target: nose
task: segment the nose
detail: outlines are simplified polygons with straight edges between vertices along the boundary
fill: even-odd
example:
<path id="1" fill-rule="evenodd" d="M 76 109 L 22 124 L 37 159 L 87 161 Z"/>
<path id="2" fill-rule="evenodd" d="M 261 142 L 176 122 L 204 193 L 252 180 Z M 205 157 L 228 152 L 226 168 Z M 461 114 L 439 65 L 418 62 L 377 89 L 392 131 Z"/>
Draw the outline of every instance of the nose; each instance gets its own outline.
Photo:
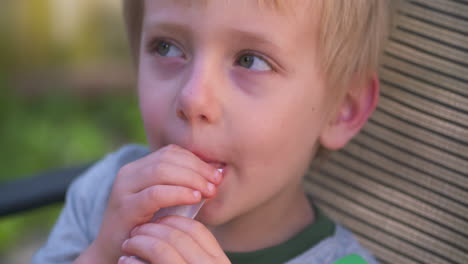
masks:
<path id="1" fill-rule="evenodd" d="M 198 123 L 203 124 L 216 123 L 219 119 L 221 115 L 221 108 L 219 94 L 218 92 L 220 83 L 216 81 L 218 74 L 208 67 L 199 64 L 194 66 L 188 76 L 185 82 L 184 81 L 178 95 L 176 113 L 179 118 L 192 124 Z"/>

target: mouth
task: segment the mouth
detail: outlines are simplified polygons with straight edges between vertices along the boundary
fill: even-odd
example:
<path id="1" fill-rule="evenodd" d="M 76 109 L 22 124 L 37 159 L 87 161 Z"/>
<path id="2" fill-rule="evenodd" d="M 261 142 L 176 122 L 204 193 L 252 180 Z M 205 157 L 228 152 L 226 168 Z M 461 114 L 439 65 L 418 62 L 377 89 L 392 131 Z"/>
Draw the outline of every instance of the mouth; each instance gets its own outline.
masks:
<path id="1" fill-rule="evenodd" d="M 225 166 L 226 168 L 226 163 L 220 162 L 206 162 L 209 164 L 213 167 L 219 170 L 224 170 Z"/>
<path id="2" fill-rule="evenodd" d="M 211 158 L 208 157 L 208 156 L 196 151 L 190 151 L 203 161 L 209 164 L 213 167 L 217 169 L 223 169 L 225 168 L 227 164 L 224 162 Z"/>

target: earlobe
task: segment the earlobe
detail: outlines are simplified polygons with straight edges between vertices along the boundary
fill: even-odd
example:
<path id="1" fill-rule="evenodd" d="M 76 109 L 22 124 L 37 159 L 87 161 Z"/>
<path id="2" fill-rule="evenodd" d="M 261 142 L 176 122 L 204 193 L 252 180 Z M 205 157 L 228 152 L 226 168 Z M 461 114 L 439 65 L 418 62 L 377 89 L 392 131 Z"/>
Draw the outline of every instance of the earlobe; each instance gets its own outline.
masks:
<path id="1" fill-rule="evenodd" d="M 320 138 L 320 142 L 322 146 L 328 149 L 335 150 L 342 148 L 359 132 L 375 109 L 378 101 L 379 93 L 379 82 L 376 74 L 367 82 L 366 82 L 364 87 L 361 87 L 360 92 L 354 95 L 350 93 L 346 95 L 345 99 L 339 108 L 338 113 L 334 119 L 329 122 L 323 130 Z"/>

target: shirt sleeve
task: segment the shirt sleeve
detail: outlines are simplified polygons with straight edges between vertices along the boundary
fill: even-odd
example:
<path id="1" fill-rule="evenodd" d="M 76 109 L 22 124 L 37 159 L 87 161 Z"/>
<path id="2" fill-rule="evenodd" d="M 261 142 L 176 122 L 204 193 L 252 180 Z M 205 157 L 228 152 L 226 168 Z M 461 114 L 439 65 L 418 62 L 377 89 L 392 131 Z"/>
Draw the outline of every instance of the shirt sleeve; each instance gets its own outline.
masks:
<path id="1" fill-rule="evenodd" d="M 32 264 L 71 263 L 78 257 L 80 253 L 88 247 L 91 242 L 88 235 L 87 221 L 89 210 L 89 203 L 86 198 L 81 195 L 81 190 L 83 183 L 83 178 L 80 178 L 73 183 L 67 192 L 65 205 L 56 223 L 51 232 L 46 244 L 33 256 Z"/>
<path id="2" fill-rule="evenodd" d="M 107 201 L 116 175 L 122 166 L 147 154 L 148 152 L 147 148 L 137 145 L 127 145 L 113 153 L 109 154 L 89 169 L 72 183 L 67 192 L 64 207 L 44 246 L 38 250 L 32 259 L 32 264 L 65 264 L 72 263 L 94 240 L 99 230 L 104 212 L 107 206 Z"/>
<path id="3" fill-rule="evenodd" d="M 56 223 L 51 232 L 45 245 L 36 252 L 32 259 L 32 264 L 59 264 L 72 263 L 94 240 L 96 231 L 99 227 L 103 212 L 106 208 L 107 198 L 112 186 L 116 171 L 116 157 L 120 153 L 111 153 L 98 162 L 72 182 L 67 192 L 64 206 Z"/>
<path id="4" fill-rule="evenodd" d="M 67 192 L 65 200 L 65 204 L 55 225 L 52 230 L 46 243 L 42 248 L 37 251 L 32 260 L 32 264 L 50 264 L 55 263 L 59 264 L 72 263 L 91 243 L 93 239 L 90 235 L 89 228 L 91 217 L 92 203 L 95 199 L 95 192 L 91 189 L 87 188 L 87 182 L 94 178 L 92 174 L 102 173 L 102 167 L 106 164 L 106 159 L 99 162 L 78 178 L 72 183 Z"/>

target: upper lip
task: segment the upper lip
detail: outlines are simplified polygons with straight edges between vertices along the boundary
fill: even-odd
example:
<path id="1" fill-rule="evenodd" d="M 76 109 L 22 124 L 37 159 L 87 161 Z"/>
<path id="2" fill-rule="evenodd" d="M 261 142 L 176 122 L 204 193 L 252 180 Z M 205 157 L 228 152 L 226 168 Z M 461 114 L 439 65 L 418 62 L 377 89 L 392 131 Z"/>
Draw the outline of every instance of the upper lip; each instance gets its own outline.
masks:
<path id="1" fill-rule="evenodd" d="M 203 152 L 192 148 L 186 148 L 199 158 L 205 162 L 210 164 L 218 168 L 224 167 L 226 164 L 226 163 L 218 159 L 212 157 L 216 156 L 214 155 L 207 154 L 207 152 Z"/>

